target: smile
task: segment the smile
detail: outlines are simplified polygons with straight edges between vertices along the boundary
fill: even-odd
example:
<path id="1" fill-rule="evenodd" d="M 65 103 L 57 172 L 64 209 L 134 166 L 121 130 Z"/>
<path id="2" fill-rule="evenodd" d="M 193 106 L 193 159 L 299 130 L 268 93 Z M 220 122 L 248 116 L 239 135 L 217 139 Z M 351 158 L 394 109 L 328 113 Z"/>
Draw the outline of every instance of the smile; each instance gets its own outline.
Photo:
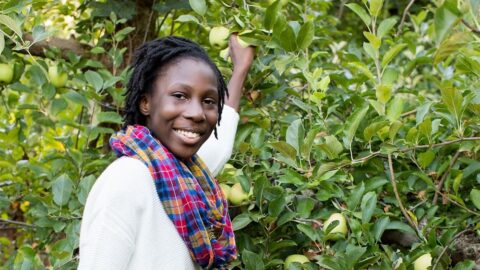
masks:
<path id="1" fill-rule="evenodd" d="M 201 135 L 199 133 L 183 130 L 178 129 L 174 129 L 175 132 L 183 136 L 188 138 L 189 139 L 195 139 L 200 137 Z"/>

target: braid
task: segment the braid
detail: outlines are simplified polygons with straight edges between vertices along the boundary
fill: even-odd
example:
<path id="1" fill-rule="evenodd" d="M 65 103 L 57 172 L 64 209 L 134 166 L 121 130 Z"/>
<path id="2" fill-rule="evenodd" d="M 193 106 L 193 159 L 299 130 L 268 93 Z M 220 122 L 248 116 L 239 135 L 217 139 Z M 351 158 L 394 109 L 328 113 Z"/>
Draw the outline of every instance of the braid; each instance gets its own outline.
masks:
<path id="1" fill-rule="evenodd" d="M 130 79 L 127 85 L 125 108 L 124 109 L 124 127 L 137 124 L 146 125 L 146 117 L 139 111 L 139 106 L 142 96 L 151 93 L 155 79 L 161 70 L 174 61 L 183 58 L 195 58 L 203 61 L 211 67 L 217 79 L 218 91 L 219 98 L 218 103 L 218 124 L 220 121 L 226 94 L 228 97 L 228 90 L 224 79 L 220 71 L 210 58 L 204 49 L 194 42 L 184 38 L 172 36 L 162 38 L 145 43 L 136 50 L 134 60 L 131 66 L 133 71 Z M 217 131 L 215 127 L 214 133 L 217 138 Z"/>

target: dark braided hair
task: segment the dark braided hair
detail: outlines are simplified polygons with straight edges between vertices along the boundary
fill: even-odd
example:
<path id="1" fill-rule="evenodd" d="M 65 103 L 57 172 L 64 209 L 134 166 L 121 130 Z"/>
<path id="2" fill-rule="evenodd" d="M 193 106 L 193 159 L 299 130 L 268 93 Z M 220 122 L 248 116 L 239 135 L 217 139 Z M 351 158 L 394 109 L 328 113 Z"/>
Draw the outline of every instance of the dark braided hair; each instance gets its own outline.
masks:
<path id="1" fill-rule="evenodd" d="M 127 86 L 126 97 L 126 101 L 124 111 L 124 127 L 137 124 L 146 125 L 146 117 L 139 111 L 139 105 L 142 98 L 145 94 L 150 94 L 153 89 L 153 85 L 157 77 L 163 68 L 174 62 L 183 58 L 192 58 L 201 60 L 211 67 L 217 78 L 217 85 L 219 98 L 218 103 L 218 124 L 220 121 L 226 94 L 228 97 L 228 91 L 227 86 L 220 71 L 210 58 L 204 49 L 194 42 L 185 38 L 172 36 L 162 38 L 147 42 L 142 45 L 136 50 L 134 60 L 131 66 L 133 71 Z M 215 127 L 214 133 L 217 138 L 217 131 Z"/>

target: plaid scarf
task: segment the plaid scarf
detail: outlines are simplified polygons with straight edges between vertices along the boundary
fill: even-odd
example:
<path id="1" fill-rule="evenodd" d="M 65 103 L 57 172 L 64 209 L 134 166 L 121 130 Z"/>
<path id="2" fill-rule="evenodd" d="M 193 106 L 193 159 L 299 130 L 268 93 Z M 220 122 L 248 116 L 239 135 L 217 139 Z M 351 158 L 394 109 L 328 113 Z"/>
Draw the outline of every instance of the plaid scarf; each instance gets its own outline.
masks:
<path id="1" fill-rule="evenodd" d="M 127 156 L 139 159 L 148 167 L 154 180 L 156 190 L 162 204 L 181 237 L 188 247 L 192 257 L 202 268 L 224 268 L 228 263 L 236 258 L 236 248 L 234 235 L 226 201 L 216 181 L 211 175 L 207 167 L 197 155 L 188 160 L 183 162 L 178 159 L 151 134 L 148 128 L 139 125 L 129 126 L 113 135 L 110 141 L 110 145 L 118 157 Z"/>

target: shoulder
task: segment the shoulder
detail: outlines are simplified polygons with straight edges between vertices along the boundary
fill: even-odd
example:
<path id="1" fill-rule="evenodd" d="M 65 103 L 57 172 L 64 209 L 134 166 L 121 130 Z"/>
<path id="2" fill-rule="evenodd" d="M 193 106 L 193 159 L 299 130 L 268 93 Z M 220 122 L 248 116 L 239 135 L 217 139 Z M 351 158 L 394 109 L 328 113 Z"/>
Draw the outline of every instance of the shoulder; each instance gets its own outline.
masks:
<path id="1" fill-rule="evenodd" d="M 89 195 L 90 201 L 104 202 L 110 204 L 122 203 L 125 200 L 131 203 L 135 203 L 142 204 L 142 200 L 145 198 L 144 194 L 149 191 L 151 183 L 153 180 L 148 168 L 144 163 L 137 159 L 129 157 L 121 157 L 110 164 L 99 177 L 93 187 Z"/>

